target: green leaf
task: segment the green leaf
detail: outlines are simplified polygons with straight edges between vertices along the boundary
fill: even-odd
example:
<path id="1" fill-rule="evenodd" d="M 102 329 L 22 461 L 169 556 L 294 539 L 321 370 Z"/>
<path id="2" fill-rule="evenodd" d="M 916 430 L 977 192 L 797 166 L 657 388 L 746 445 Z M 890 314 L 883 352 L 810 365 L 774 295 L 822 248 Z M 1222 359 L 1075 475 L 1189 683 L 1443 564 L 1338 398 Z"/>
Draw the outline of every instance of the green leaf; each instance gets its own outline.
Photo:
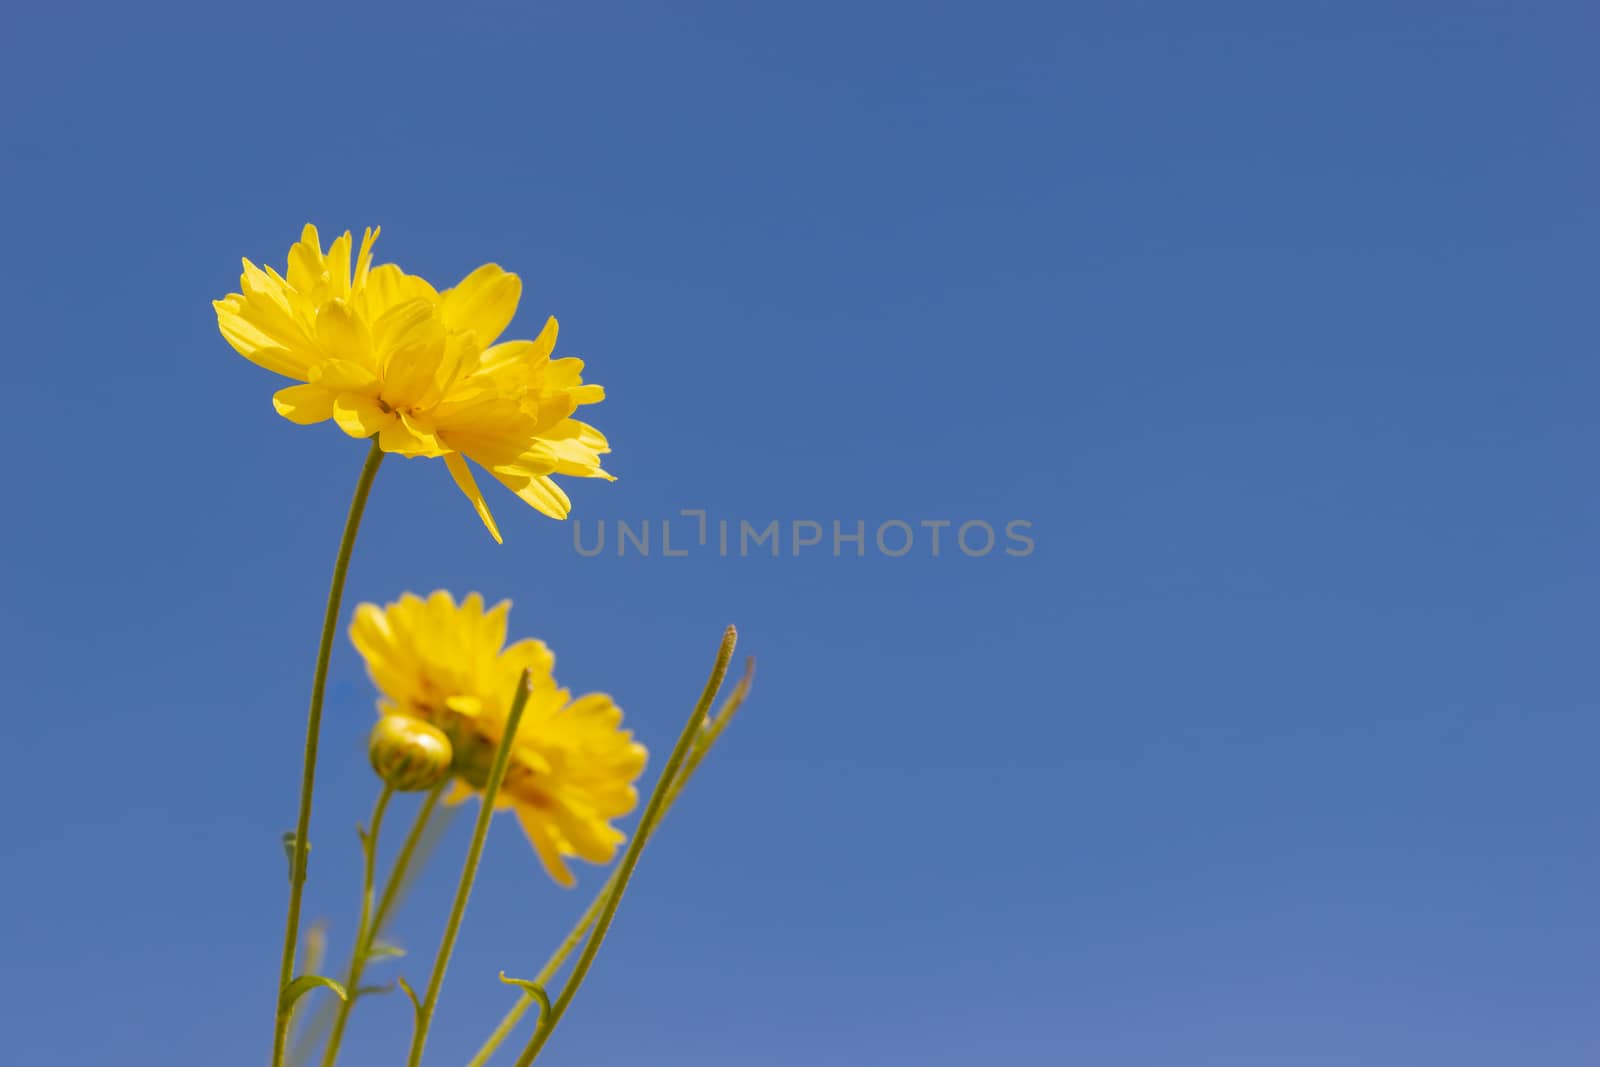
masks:
<path id="1" fill-rule="evenodd" d="M 314 988 L 321 986 L 330 989 L 342 1000 L 348 1000 L 347 994 L 343 986 L 336 981 L 320 975 L 301 975 L 290 982 L 282 991 L 280 999 L 280 1011 L 287 1013 L 293 1004 L 302 996 Z"/>
<path id="2" fill-rule="evenodd" d="M 500 982 L 520 988 L 539 1003 L 541 1009 L 540 1020 L 547 1019 L 551 1011 L 551 1005 L 544 987 L 535 981 L 508 977 L 502 970 L 499 975 Z"/>
<path id="3" fill-rule="evenodd" d="M 366 996 L 387 994 L 394 991 L 396 987 L 395 983 L 391 982 L 380 986 L 363 986 L 358 988 L 353 995 L 355 1000 Z"/>
<path id="4" fill-rule="evenodd" d="M 414 1011 L 415 1017 L 420 1020 L 422 1013 L 422 1005 L 417 995 L 405 978 L 401 977 L 396 980 L 398 985 L 411 1001 Z"/>
<path id="5" fill-rule="evenodd" d="M 406 955 L 406 951 L 400 947 L 394 944 L 380 941 L 373 944 L 370 948 L 366 957 L 369 962 L 378 960 L 402 957 Z"/>

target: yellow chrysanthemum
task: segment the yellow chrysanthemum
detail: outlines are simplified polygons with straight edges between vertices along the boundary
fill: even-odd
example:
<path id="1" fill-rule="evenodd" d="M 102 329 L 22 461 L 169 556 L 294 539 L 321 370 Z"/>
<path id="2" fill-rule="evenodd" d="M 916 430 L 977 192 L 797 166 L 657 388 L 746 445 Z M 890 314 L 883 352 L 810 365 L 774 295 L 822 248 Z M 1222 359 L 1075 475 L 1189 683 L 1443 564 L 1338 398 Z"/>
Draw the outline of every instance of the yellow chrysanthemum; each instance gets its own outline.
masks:
<path id="1" fill-rule="evenodd" d="M 487 610 L 476 592 L 457 605 L 449 592 L 436 591 L 425 600 L 411 593 L 383 607 L 368 603 L 357 607 L 350 634 L 381 694 L 379 714 L 413 717 L 438 727 L 451 739 L 455 784 L 446 802 L 457 802 L 482 791 L 523 669 L 530 671 L 531 691 L 514 743 L 497 807 L 512 809 L 550 875 L 568 887 L 575 881 L 563 857 L 577 857 L 592 863 L 608 863 L 626 836 L 609 822 L 628 813 L 638 803 L 634 782 L 643 771 L 648 753 L 621 725 L 622 711 L 603 693 L 574 698 L 553 680 L 554 657 L 544 643 L 529 639 L 505 647 L 509 600 Z"/>
<path id="2" fill-rule="evenodd" d="M 518 276 L 487 263 L 444 292 L 391 264 L 372 266 L 372 247 L 379 231 L 367 229 L 352 268 L 352 235 L 346 231 L 324 254 L 316 228 L 308 224 L 287 257 L 287 278 L 244 259 L 239 291 L 214 303 L 221 332 L 236 351 L 259 366 L 302 383 L 276 392 L 273 402 L 279 414 L 301 425 L 332 419 L 353 438 L 376 438 L 383 451 L 408 456 L 440 457 L 497 542 L 501 537 L 464 456 L 478 463 L 534 508 L 555 518 L 566 518 L 571 502 L 549 475 L 612 478 L 599 465 L 609 446 L 599 430 L 570 417 L 577 407 L 603 400 L 603 387 L 581 381 L 582 360 L 550 358 L 557 338 L 557 320 L 550 318 L 536 340 L 497 341 L 515 313 L 522 289 Z"/>

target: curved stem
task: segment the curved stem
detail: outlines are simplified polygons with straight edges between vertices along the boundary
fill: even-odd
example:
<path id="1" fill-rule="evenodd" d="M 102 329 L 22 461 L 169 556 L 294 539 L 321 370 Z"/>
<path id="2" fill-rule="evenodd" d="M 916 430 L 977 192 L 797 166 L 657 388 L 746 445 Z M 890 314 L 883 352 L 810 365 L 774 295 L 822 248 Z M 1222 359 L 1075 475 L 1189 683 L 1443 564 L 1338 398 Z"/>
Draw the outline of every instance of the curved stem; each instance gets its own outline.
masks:
<path id="1" fill-rule="evenodd" d="M 748 695 L 754 672 L 754 658 L 747 660 L 745 672 L 716 715 L 704 727 L 667 796 L 650 835 L 670 811 L 688 781 Z M 533 980 L 539 986 L 546 987 L 592 926 L 605 902 L 613 892 L 618 878 L 618 870 L 614 869 L 579 919 Z M 515 1028 L 536 998 L 525 992 L 508 1011 L 465 1067 L 483 1067 Z"/>
<path id="2" fill-rule="evenodd" d="M 370 827 L 363 841 L 366 856 L 361 914 L 345 983 L 348 998 L 339 1002 L 322 1061 L 323 1067 L 333 1067 L 353 1004 L 358 996 L 359 985 L 371 947 L 386 918 L 414 851 L 443 786 L 432 790 L 420 809 L 387 881 L 379 908 L 373 913 L 373 888 L 379 836 L 383 815 L 394 790 L 386 784 L 374 809 Z"/>
<path id="3" fill-rule="evenodd" d="M 374 439 L 358 480 L 339 547 L 327 602 L 315 669 L 308 717 L 298 817 L 295 831 L 289 905 L 278 987 L 275 993 L 276 1010 L 272 1065 L 281 1067 L 285 1052 L 290 1012 L 285 1009 L 282 995 L 293 976 L 309 847 L 307 843 L 325 687 L 334 636 L 341 612 L 342 596 L 352 552 L 369 493 L 384 454 Z"/>
<path id="4" fill-rule="evenodd" d="M 378 842 L 383 819 L 389 802 L 393 795 L 393 787 L 385 783 L 376 804 L 363 840 L 365 856 L 362 902 L 357 931 L 358 942 L 365 937 L 373 906 L 373 892 Z"/>
<path id="5" fill-rule="evenodd" d="M 737 637 L 735 628 L 730 626 L 726 631 L 712 671 L 701 697 L 678 739 L 654 789 L 639 825 L 615 873 L 616 886 L 605 898 L 589 938 L 562 991 L 549 1012 L 543 1014 L 531 1039 L 516 1063 L 516 1067 L 529 1067 L 542 1049 L 582 984 L 614 917 L 643 847 L 678 782 L 678 775 L 706 724 L 707 714 L 724 679 Z"/>
<path id="6" fill-rule="evenodd" d="M 419 1067 L 441 987 L 471 892 L 497 798 L 507 770 L 511 751 L 529 695 L 529 672 L 525 669 L 520 676 L 515 694 L 482 796 L 482 801 L 452 907 L 424 996 L 417 1006 L 415 1029 L 408 1059 L 408 1067 Z"/>

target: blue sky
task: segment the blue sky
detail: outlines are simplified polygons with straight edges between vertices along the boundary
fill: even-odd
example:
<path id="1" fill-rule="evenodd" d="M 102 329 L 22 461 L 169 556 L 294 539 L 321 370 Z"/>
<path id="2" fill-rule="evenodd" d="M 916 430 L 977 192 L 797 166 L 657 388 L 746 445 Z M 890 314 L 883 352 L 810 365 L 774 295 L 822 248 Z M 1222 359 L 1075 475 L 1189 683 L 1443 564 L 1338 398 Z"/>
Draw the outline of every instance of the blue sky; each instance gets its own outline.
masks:
<path id="1" fill-rule="evenodd" d="M 285 891 L 279 832 L 292 824 L 305 696 L 331 557 L 363 450 L 331 427 L 296 428 L 272 413 L 273 380 L 219 338 L 208 302 L 236 286 L 239 256 L 280 264 L 299 227 L 384 227 L 379 254 L 445 284 L 491 258 L 525 279 L 519 336 L 551 315 L 610 397 L 597 411 L 620 481 L 570 487 L 584 530 L 707 509 L 712 519 L 867 524 L 867 554 L 579 556 L 570 529 L 491 492 L 507 543 L 493 545 L 437 463 L 390 461 L 381 472 L 349 582 L 349 604 L 442 587 L 513 599 L 512 633 L 547 639 L 565 685 L 611 692 L 663 756 L 730 621 L 762 664 L 755 698 L 647 855 L 612 937 L 549 1053 L 552 1064 L 1277 1065 L 1575 1067 L 1600 1058 L 1595 679 L 1597 150 L 1594 9 L 1578 4 L 530 4 L 28 8 L 6 13 L 0 46 L 9 253 L 0 259 L 13 402 L 3 632 L 10 701 L 0 938 L 8 1055 L 15 1063 L 208 1065 L 263 1062 Z M 510 824 L 496 824 L 428 1060 L 459 1064 L 510 999 L 495 972 L 532 973 L 601 878 L 558 891 Z M 362 749 L 373 693 L 342 636 L 332 666 L 308 910 L 348 938 L 359 872 L 354 832 L 375 791 Z M 1030 555 L 931 553 L 922 521 L 1030 522 Z M 424 976 L 454 872 L 441 860 L 399 919 L 411 979 Z M 405 1002 L 388 997 L 357 1013 L 347 1063 L 392 1063 L 410 1024 Z M 895 519 L 919 532 L 905 557 L 877 553 L 870 532 Z"/>

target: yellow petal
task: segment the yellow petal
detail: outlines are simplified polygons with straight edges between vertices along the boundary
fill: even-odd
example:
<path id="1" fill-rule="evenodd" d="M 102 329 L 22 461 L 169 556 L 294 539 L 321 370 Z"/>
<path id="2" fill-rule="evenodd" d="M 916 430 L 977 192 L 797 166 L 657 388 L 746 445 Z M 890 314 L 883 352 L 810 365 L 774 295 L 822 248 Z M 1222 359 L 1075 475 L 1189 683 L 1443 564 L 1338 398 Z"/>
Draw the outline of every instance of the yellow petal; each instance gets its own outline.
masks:
<path id="1" fill-rule="evenodd" d="M 371 340 L 364 324 L 344 299 L 335 299 L 319 308 L 316 321 L 316 340 L 326 357 L 364 363 L 370 360 Z"/>
<path id="2" fill-rule="evenodd" d="M 585 366 L 584 361 L 574 356 L 550 361 L 545 367 L 544 382 L 547 388 L 569 388 L 582 384 L 581 373 Z"/>
<path id="3" fill-rule="evenodd" d="M 349 631 L 351 639 L 363 656 L 370 657 L 386 646 L 390 638 L 391 632 L 387 616 L 377 604 L 363 603 L 357 606 Z"/>
<path id="4" fill-rule="evenodd" d="M 519 728 L 519 741 L 513 757 L 517 766 L 524 768 L 539 776 L 547 776 L 553 774 L 553 767 L 550 761 L 533 746 L 522 741 L 521 736 L 526 730 Z M 525 718 L 522 723 L 526 724 L 530 721 Z"/>
<path id="5" fill-rule="evenodd" d="M 609 728 L 618 726 L 622 719 L 622 712 L 608 693 L 588 693 L 574 700 L 564 708 L 564 714 L 579 718 L 598 720 Z"/>
<path id="6" fill-rule="evenodd" d="M 223 300 L 214 303 L 217 313 L 219 330 L 236 352 L 262 368 L 291 378 L 305 379 L 312 361 L 304 351 L 296 352 L 282 346 L 244 317 L 232 311 Z"/>
<path id="7" fill-rule="evenodd" d="M 470 274 L 455 287 L 442 294 L 441 314 L 451 330 L 474 332 L 480 346 L 488 346 L 502 333 L 513 317 L 521 294 L 521 282 L 517 275 L 505 271 L 496 264 L 486 264 Z"/>
<path id="8" fill-rule="evenodd" d="M 552 315 L 547 320 L 539 335 L 533 342 L 534 348 L 530 354 L 531 362 L 536 363 L 542 363 L 549 359 L 557 341 L 558 331 L 558 322 Z"/>
<path id="9" fill-rule="evenodd" d="M 478 364 L 478 371 L 492 371 L 513 364 L 534 368 L 547 362 L 556 342 L 558 331 L 557 319 L 550 317 L 536 340 L 509 341 L 489 347 L 483 352 Z"/>
<path id="10" fill-rule="evenodd" d="M 308 223 L 303 230 L 301 240 L 291 247 L 288 257 L 288 283 L 300 292 L 309 292 L 321 282 L 325 269 L 318 232 L 315 226 Z"/>
<path id="11" fill-rule="evenodd" d="M 446 338 L 443 354 L 434 370 L 432 399 L 436 403 L 448 391 L 459 373 L 464 369 L 469 369 L 478 356 L 478 351 L 471 334 L 451 334 Z"/>
<path id="12" fill-rule="evenodd" d="M 305 381 L 309 366 L 317 357 L 306 331 L 294 315 L 280 285 L 245 260 L 245 272 L 241 277 L 241 293 L 234 293 L 213 304 L 220 330 L 231 346 L 246 358 L 267 369 Z"/>
<path id="13" fill-rule="evenodd" d="M 507 631 L 508 616 L 511 605 L 511 600 L 502 600 L 483 615 L 481 635 L 482 647 L 495 649 L 499 649 L 504 645 Z"/>
<path id="14" fill-rule="evenodd" d="M 253 303 L 268 309 L 274 309 L 292 320 L 293 307 L 288 298 L 287 291 L 290 287 L 288 283 L 269 268 L 264 271 L 245 257 L 241 262 L 242 273 L 240 279 L 241 293 Z"/>
<path id="15" fill-rule="evenodd" d="M 536 689 L 553 686 L 554 655 L 545 643 L 537 639 L 530 638 L 519 641 L 505 649 L 501 655 L 501 661 L 511 673 L 517 674 L 525 669 L 529 672 L 532 685 Z"/>
<path id="16" fill-rule="evenodd" d="M 482 352 L 476 366 L 476 372 L 488 374 L 510 365 L 523 362 L 532 358 L 534 351 L 534 342 L 525 340 L 516 340 L 493 345 Z"/>
<path id="17" fill-rule="evenodd" d="M 559 847 L 555 840 L 551 828 L 537 811 L 519 807 L 516 814 L 519 822 L 542 863 L 552 878 L 561 886 L 571 888 L 575 883 L 575 877 L 562 859 Z"/>
<path id="18" fill-rule="evenodd" d="M 600 456 L 610 451 L 606 438 L 593 428 L 576 420 L 567 419 L 545 431 L 544 445 L 558 458 L 552 473 L 586 477 L 597 477 L 613 481 L 614 477 L 600 467 Z"/>
<path id="19" fill-rule="evenodd" d="M 361 294 L 361 309 L 369 322 L 374 322 L 393 309 L 412 300 L 422 299 L 431 305 L 439 298 L 437 292 L 423 278 L 407 274 L 394 264 L 384 264 L 370 269 Z"/>
<path id="20" fill-rule="evenodd" d="M 275 393 L 273 399 L 274 407 L 281 416 L 297 424 L 308 425 L 327 420 L 333 416 L 335 394 L 318 385 L 307 384 L 288 387 Z"/>
<path id="21" fill-rule="evenodd" d="M 434 306 L 425 299 L 414 299 L 401 302 L 389 308 L 374 321 L 371 332 L 373 346 L 381 357 L 395 349 L 414 344 L 434 336 L 443 337 L 444 330 L 437 321 Z M 384 269 L 379 268 L 374 277 Z"/>
<path id="22" fill-rule="evenodd" d="M 540 398 L 535 409 L 535 432 L 543 434 L 573 414 L 577 402 L 570 391 L 561 391 Z"/>
<path id="23" fill-rule="evenodd" d="M 448 450 L 433 431 L 424 423 L 403 412 L 397 412 L 398 417 L 392 417 L 382 428 L 379 435 L 379 445 L 384 451 L 400 455 L 437 457 L 445 454 Z"/>
<path id="24" fill-rule="evenodd" d="M 559 819 L 563 836 L 571 846 L 574 854 L 591 863 L 601 864 L 609 862 L 613 858 L 616 849 L 625 839 L 625 835 L 609 825 L 594 812 L 579 810 L 571 813 L 568 818 Z"/>
<path id="25" fill-rule="evenodd" d="M 605 436 L 596 428 L 578 420 L 572 420 L 567 424 L 563 426 L 563 435 L 570 428 L 576 439 L 585 446 L 600 454 L 608 454 L 611 450 L 609 444 Z"/>
<path id="26" fill-rule="evenodd" d="M 502 428 L 523 421 L 520 404 L 517 399 L 499 394 L 490 381 L 480 378 L 453 382 L 445 397 L 430 410 L 437 424 L 448 429 L 461 429 L 468 433 L 482 435 L 488 427 Z"/>
<path id="27" fill-rule="evenodd" d="M 246 352 L 230 335 L 225 326 L 222 332 L 236 350 L 248 360 L 265 369 L 288 378 L 304 381 L 308 376 L 310 367 L 314 366 L 314 355 L 273 347 L 254 348 Z"/>
<path id="28" fill-rule="evenodd" d="M 457 486 L 471 502 L 481 520 L 497 543 L 503 543 L 503 539 L 497 527 L 465 458 L 459 452 L 449 452 L 444 457 L 446 465 Z M 502 620 L 501 626 L 503 631 L 504 624 Z"/>
<path id="29" fill-rule="evenodd" d="M 363 289 L 370 273 L 373 245 L 380 232 L 381 228 L 367 228 L 364 232 L 363 240 L 356 265 L 352 287 L 353 291 Z"/>
<path id="30" fill-rule="evenodd" d="M 350 436 L 364 439 L 373 436 L 399 420 L 393 412 L 385 411 L 374 397 L 356 393 L 343 393 L 335 400 L 333 416 L 340 428 Z"/>
<path id="31" fill-rule="evenodd" d="M 546 475 L 528 475 L 515 469 L 499 468 L 491 472 L 525 502 L 547 516 L 558 519 L 565 519 L 570 511 L 570 500 L 557 484 Z"/>
<path id="32" fill-rule="evenodd" d="M 349 360 L 330 359 L 323 361 L 312 369 L 311 378 L 312 382 L 335 392 L 363 392 L 375 394 L 380 383 L 376 375 L 363 365 Z"/>
<path id="33" fill-rule="evenodd" d="M 347 231 L 332 243 L 325 259 L 325 266 L 332 296 L 341 300 L 349 295 L 350 284 L 350 255 L 352 240 L 351 233 Z"/>

